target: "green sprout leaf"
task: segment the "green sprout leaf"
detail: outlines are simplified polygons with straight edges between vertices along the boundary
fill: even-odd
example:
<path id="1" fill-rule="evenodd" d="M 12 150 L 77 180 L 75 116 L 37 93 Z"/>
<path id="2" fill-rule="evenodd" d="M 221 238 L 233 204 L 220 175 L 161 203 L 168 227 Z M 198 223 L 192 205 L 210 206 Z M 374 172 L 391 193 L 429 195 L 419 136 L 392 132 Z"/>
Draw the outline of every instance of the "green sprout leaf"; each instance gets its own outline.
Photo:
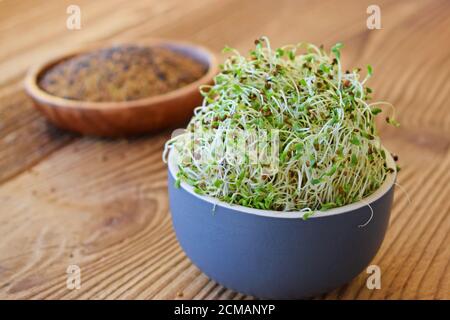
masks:
<path id="1" fill-rule="evenodd" d="M 291 51 L 288 52 L 289 59 L 292 61 L 295 59 L 295 52 L 291 50 Z"/>
<path id="2" fill-rule="evenodd" d="M 351 140 L 350 141 L 353 145 L 360 146 L 361 144 L 360 140 L 355 136 L 352 136 Z"/>
<path id="3" fill-rule="evenodd" d="M 335 55 L 338 60 L 340 60 L 341 54 L 340 56 L 340 51 L 343 47 L 343 44 L 338 42 L 339 43 L 337 43 L 333 46 L 331 50 L 334 55 Z"/>
<path id="4" fill-rule="evenodd" d="M 338 165 L 339 164 L 334 164 L 330 170 L 326 173 L 327 176 L 331 176 L 337 171 Z"/>
<path id="5" fill-rule="evenodd" d="M 302 219 L 306 221 L 308 219 L 314 214 L 314 211 L 309 211 L 305 213 L 304 213 L 302 217 Z"/>
<path id="6" fill-rule="evenodd" d="M 229 53 L 233 51 L 234 49 L 228 46 L 226 46 L 222 49 L 222 53 Z"/>
<path id="7" fill-rule="evenodd" d="M 204 194 L 203 190 L 197 187 L 194 187 L 194 192 L 198 194 L 203 195 Z"/>
<path id="8" fill-rule="evenodd" d="M 399 127 L 400 125 L 396 120 L 388 117 L 387 116 L 386 121 L 387 123 L 395 127 Z"/>
<path id="9" fill-rule="evenodd" d="M 371 111 L 372 114 L 375 115 L 376 115 L 382 112 L 382 109 L 378 108 L 373 108 Z"/>
<path id="10" fill-rule="evenodd" d="M 351 164 L 352 166 L 356 166 L 358 162 L 358 159 L 356 155 L 354 154 L 352 154 L 351 159 Z"/>
<path id="11" fill-rule="evenodd" d="M 278 58 L 280 58 L 284 56 L 285 52 L 282 48 L 278 48 L 276 51 L 276 54 Z"/>
<path id="12" fill-rule="evenodd" d="M 322 204 L 320 209 L 321 211 L 325 211 L 330 209 L 336 207 L 336 204 L 332 202 L 330 202 L 328 203 Z"/>
<path id="13" fill-rule="evenodd" d="M 217 180 L 214 182 L 214 186 L 217 188 L 219 188 L 223 183 L 223 181 L 221 180 Z"/>

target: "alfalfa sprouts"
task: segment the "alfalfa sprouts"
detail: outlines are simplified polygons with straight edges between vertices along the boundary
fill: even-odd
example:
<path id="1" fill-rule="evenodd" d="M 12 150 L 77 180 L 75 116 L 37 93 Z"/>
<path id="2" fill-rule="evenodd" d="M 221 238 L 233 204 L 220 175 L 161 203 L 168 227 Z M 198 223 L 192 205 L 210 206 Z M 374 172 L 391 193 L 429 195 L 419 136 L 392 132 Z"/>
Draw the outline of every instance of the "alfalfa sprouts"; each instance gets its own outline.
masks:
<path id="1" fill-rule="evenodd" d="M 204 97 L 203 104 L 196 109 L 185 133 L 167 141 L 165 153 L 174 147 L 179 155 L 178 160 L 177 187 L 183 181 L 193 186 L 195 192 L 214 197 L 226 202 L 258 209 L 303 212 L 305 218 L 316 212 L 346 205 L 360 200 L 377 190 L 393 169 L 387 166 L 385 153 L 375 126 L 375 116 L 381 112 L 380 106 L 392 107 L 389 103 L 381 102 L 370 103 L 372 91 L 366 84 L 372 75 L 372 67 L 368 66 L 364 78 L 359 68 L 343 72 L 341 64 L 341 52 L 342 44 L 338 43 L 328 53 L 322 48 L 309 43 L 285 46 L 272 51 L 268 38 L 262 37 L 255 42 L 255 47 L 246 58 L 230 47 L 224 50 L 232 54 L 221 66 L 221 71 L 215 78 L 213 85 L 200 88 Z M 270 150 L 275 148 L 270 143 L 276 136 L 277 144 L 276 170 L 269 170 L 270 165 L 261 161 L 254 161 L 246 154 L 242 155 L 242 145 L 236 141 L 249 132 L 263 132 L 264 140 L 259 137 L 246 142 L 244 149 Z M 392 115 L 386 119 L 388 123 L 398 126 L 392 109 Z"/>

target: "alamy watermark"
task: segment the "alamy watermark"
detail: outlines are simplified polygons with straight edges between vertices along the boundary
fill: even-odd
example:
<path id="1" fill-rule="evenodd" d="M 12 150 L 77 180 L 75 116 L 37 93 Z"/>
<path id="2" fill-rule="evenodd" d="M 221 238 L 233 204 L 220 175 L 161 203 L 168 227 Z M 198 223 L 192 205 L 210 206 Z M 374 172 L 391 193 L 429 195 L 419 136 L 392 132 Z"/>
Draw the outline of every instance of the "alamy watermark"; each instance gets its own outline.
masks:
<path id="1" fill-rule="evenodd" d="M 77 5 L 69 5 L 66 10 L 66 12 L 68 16 L 66 20 L 66 26 L 68 30 L 80 30 L 81 28 L 81 10 L 79 6 Z"/>
<path id="2" fill-rule="evenodd" d="M 381 289 L 381 268 L 377 265 L 371 265 L 367 267 L 366 272 L 366 273 L 371 275 L 366 279 L 366 287 L 370 290 L 377 290 Z"/>
<path id="3" fill-rule="evenodd" d="M 69 265 L 66 270 L 67 275 L 66 284 L 67 289 L 72 290 L 79 290 L 81 287 L 81 268 L 77 265 Z"/>
<path id="4" fill-rule="evenodd" d="M 204 128 L 200 127 L 193 132 L 188 132 L 178 129 L 172 134 L 172 137 L 183 134 L 183 144 L 177 144 L 184 150 L 178 150 L 179 156 L 183 157 L 180 161 L 184 161 L 195 162 L 195 165 L 204 167 L 212 163 L 221 163 L 230 166 L 239 166 L 244 164 L 255 165 L 261 165 L 263 170 L 261 174 L 266 175 L 270 175 L 274 174 L 278 171 L 280 158 L 279 154 L 280 132 L 276 129 L 271 130 L 243 129 L 224 129 Z"/>
<path id="5" fill-rule="evenodd" d="M 381 29 L 381 10 L 379 6 L 377 5 L 369 5 L 366 11 L 369 16 L 366 21 L 367 28 L 370 30 L 379 29 Z"/>

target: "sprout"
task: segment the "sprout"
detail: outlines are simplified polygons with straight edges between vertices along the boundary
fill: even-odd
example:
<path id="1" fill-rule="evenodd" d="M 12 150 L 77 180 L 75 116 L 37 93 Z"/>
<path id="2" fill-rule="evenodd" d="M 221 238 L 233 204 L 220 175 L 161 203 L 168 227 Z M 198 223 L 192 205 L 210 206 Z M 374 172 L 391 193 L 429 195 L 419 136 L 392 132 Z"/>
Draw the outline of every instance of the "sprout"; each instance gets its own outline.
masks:
<path id="1" fill-rule="evenodd" d="M 386 163 L 386 156 L 375 127 L 374 117 L 381 112 L 380 105 L 393 106 L 385 102 L 369 103 L 371 90 L 364 84 L 372 75 L 372 67 L 367 66 L 367 76 L 361 81 L 360 68 L 342 73 L 340 60 L 342 44 L 336 44 L 328 55 L 323 49 L 308 43 L 287 46 L 272 50 L 266 36 L 255 41 L 255 49 L 250 51 L 249 57 L 242 56 L 235 50 L 227 47 L 225 51 L 232 54 L 221 66 L 221 71 L 216 77 L 213 85 L 200 88 L 204 99 L 201 107 L 197 107 L 185 133 L 167 141 L 165 153 L 173 147 L 179 152 L 178 162 L 177 185 L 183 182 L 192 185 L 197 193 L 212 196 L 229 203 L 260 209 L 283 211 L 302 211 L 306 219 L 318 210 L 322 211 L 359 201 L 379 188 L 390 171 Z M 265 153 L 276 151 L 276 157 L 267 163 L 253 155 L 249 150 Z M 393 125 L 398 125 L 392 115 L 387 121 Z M 250 133 L 259 132 L 256 136 Z"/>

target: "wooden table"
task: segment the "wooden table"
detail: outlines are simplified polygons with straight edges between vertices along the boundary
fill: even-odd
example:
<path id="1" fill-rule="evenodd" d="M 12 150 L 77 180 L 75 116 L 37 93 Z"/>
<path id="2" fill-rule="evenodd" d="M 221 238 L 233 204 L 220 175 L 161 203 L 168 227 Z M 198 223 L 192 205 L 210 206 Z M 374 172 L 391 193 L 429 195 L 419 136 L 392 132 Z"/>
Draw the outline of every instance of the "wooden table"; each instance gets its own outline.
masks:
<path id="1" fill-rule="evenodd" d="M 381 8 L 382 30 L 369 30 L 366 26 L 367 8 L 373 1 L 274 1 L 210 0 L 196 1 L 164 0 L 144 1 L 140 0 L 76 1 L 81 9 L 82 29 L 70 31 L 66 27 L 66 7 L 74 1 L 0 1 L 0 298 L 91 299 L 180 299 L 243 299 L 250 298 L 226 289 L 211 281 L 190 263 L 178 245 L 171 226 L 167 196 L 166 168 L 161 159 L 161 151 L 170 132 L 129 139 L 113 140 L 81 137 L 55 129 L 34 110 L 21 85 L 25 70 L 32 64 L 84 44 L 102 40 L 120 40 L 162 37 L 191 41 L 208 46 L 218 53 L 225 44 L 246 52 L 253 44 L 253 40 L 263 34 L 271 38 L 274 46 L 308 40 L 329 47 L 337 41 L 345 42 L 343 57 L 345 65 L 363 67 L 370 62 L 374 68 L 374 78 L 370 81 L 377 100 L 387 100 L 396 105 L 401 128 L 392 129 L 381 122 L 379 126 L 385 145 L 400 157 L 401 171 L 390 225 L 384 242 L 373 262 L 381 267 L 382 287 L 379 291 L 365 288 L 368 275 L 364 272 L 346 286 L 317 298 L 334 299 L 394 299 L 399 298 L 450 299 L 450 222 L 449 218 L 450 138 L 450 1 L 375 1 Z M 81 290 L 69 290 L 66 286 L 66 269 L 72 263 L 81 267 Z"/>

